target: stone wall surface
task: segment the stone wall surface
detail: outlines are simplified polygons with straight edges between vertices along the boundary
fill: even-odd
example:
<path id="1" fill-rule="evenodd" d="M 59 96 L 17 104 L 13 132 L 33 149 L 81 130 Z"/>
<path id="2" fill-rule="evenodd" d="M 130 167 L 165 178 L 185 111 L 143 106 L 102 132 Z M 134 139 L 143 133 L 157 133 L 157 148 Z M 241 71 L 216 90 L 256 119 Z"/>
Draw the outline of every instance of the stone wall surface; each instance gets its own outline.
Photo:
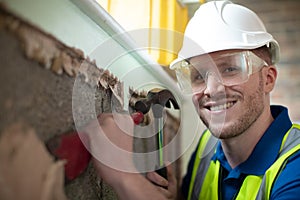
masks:
<path id="1" fill-rule="evenodd" d="M 73 118 L 72 107 L 72 94 L 76 73 L 80 74 L 79 69 L 72 68 L 68 70 L 59 59 L 59 55 L 65 52 L 73 59 L 73 66 L 75 60 L 82 61 L 84 60 L 81 54 L 61 44 L 52 37 L 12 15 L 12 16 L 1 9 L 0 16 L 0 59 L 1 63 L 0 84 L 0 139 L 5 130 L 16 130 L 11 128 L 21 123 L 23 127 L 28 127 L 37 135 L 38 139 L 44 143 L 53 137 L 72 131 L 76 130 Z M 93 166 L 90 164 L 85 172 L 75 179 L 69 182 L 64 184 L 64 191 L 68 199 L 84 200 L 107 199 L 116 199 L 116 195 L 111 188 L 95 175 Z M 94 100 L 95 113 L 85 113 L 85 121 L 92 119 L 94 115 L 111 110 L 110 106 L 111 92 L 110 90 L 95 88 L 89 83 L 85 81 L 86 77 L 80 75 L 78 80 L 82 82 L 83 87 L 94 89 L 95 93 Z M 90 63 L 89 67 L 93 72 L 95 80 L 100 78 L 101 71 Z M 28 165 L 29 160 L 24 157 L 23 164 L 18 166 L 20 170 Z M 51 55 L 51 51 L 56 48 L 61 52 L 49 58 L 44 58 Z M 80 109 L 84 111 L 87 107 L 91 106 L 88 101 Z M 35 160 L 35 167 L 39 168 L 41 160 Z M 39 192 L 34 188 L 28 186 L 32 193 Z M 1 163 L 1 165 L 8 165 L 11 163 Z M 6 185 L 6 189 L 10 191 L 9 185 Z M 12 178 L 14 174 L 7 175 Z M 25 155 L 29 158 L 33 155 Z M 25 35 L 26 31 L 31 34 Z M 26 35 L 27 39 L 21 38 Z"/>
<path id="2" fill-rule="evenodd" d="M 109 200 L 118 199 L 113 189 L 97 176 L 91 162 L 85 171 L 72 181 L 65 181 L 61 179 L 63 172 L 63 162 L 56 161 L 53 156 L 47 154 L 45 144 L 54 137 L 79 130 L 100 113 L 112 111 L 112 100 L 117 108 L 123 96 L 123 84 L 113 75 L 96 66 L 95 62 L 84 56 L 81 50 L 69 47 L 59 41 L 55 37 L 44 32 L 38 27 L 34 26 L 0 6 L 0 62 L 1 69 L 0 78 L 0 199 L 19 199 L 18 192 L 23 188 L 27 190 L 28 198 L 21 196 L 21 198 L 34 200 L 42 196 L 49 197 L 41 199 L 65 199 L 64 193 L 69 200 L 88 200 L 105 199 Z M 166 119 L 164 128 L 167 141 L 171 141 L 178 132 L 180 123 L 177 118 L 166 112 Z M 149 150 L 147 141 L 141 140 L 135 142 L 135 150 L 144 152 L 152 151 L 153 145 Z M 41 183 L 41 195 L 34 186 L 40 182 L 29 182 L 35 180 L 46 180 L 46 183 Z M 180 159 L 173 166 L 179 180 L 180 177 Z M 145 96 L 143 92 L 131 91 L 137 99 Z M 40 158 L 45 158 L 49 166 L 56 169 L 45 172 L 46 164 Z M 12 182 L 2 180 L 1 174 L 6 172 L 10 173 L 5 177 Z M 180 145 L 176 143 L 175 151 L 180 151 Z M 26 146 L 26 151 L 23 151 L 23 146 Z M 24 137 L 24 143 L 20 138 Z M 31 183 L 25 186 L 25 182 Z M 35 154 L 29 155 L 36 150 Z M 148 140 L 156 139 L 153 137 Z M 35 194 L 33 198 L 31 194 Z"/>

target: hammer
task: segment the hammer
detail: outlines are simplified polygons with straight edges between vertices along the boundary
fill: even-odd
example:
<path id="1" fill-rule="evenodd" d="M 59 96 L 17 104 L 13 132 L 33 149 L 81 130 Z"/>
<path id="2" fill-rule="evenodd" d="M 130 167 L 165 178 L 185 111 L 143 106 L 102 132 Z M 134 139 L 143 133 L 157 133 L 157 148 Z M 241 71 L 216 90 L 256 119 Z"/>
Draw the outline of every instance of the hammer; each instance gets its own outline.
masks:
<path id="1" fill-rule="evenodd" d="M 170 108 L 171 108 L 171 102 L 174 108 L 175 109 L 179 109 L 179 106 L 174 96 L 169 90 L 165 89 L 156 88 L 149 91 L 146 97 L 139 100 L 135 103 L 134 108 L 136 111 L 141 112 L 144 114 L 148 113 L 151 107 L 154 116 L 155 128 L 157 135 L 158 160 L 158 164 L 156 172 L 161 176 L 167 179 L 167 170 L 165 166 L 164 167 L 163 150 L 164 141 L 163 124 L 163 111 L 165 107 Z"/>
<path id="2" fill-rule="evenodd" d="M 88 139 L 83 137 L 84 133 L 80 139 L 79 134 L 83 134 L 72 131 L 59 135 L 49 139 L 46 143 L 47 150 L 56 158 L 66 160 L 67 162 L 65 166 L 65 179 L 66 183 L 68 183 L 80 175 L 87 167 L 91 158 L 90 152 L 87 150 L 81 140 L 84 139 Z M 157 172 L 163 177 L 167 178 L 167 172 L 163 162 L 163 154 L 162 150 L 163 146 L 163 111 L 164 107 L 171 107 L 171 101 L 175 109 L 180 109 L 174 97 L 171 92 L 167 90 L 158 89 L 154 89 L 149 91 L 146 98 L 141 99 L 135 103 L 135 110 L 145 114 L 152 108 L 155 119 L 156 126 L 155 130 L 158 130 L 158 134 L 159 162 L 159 169 Z M 139 122 L 142 116 L 137 115 L 135 113 L 131 116 L 135 122 Z"/>

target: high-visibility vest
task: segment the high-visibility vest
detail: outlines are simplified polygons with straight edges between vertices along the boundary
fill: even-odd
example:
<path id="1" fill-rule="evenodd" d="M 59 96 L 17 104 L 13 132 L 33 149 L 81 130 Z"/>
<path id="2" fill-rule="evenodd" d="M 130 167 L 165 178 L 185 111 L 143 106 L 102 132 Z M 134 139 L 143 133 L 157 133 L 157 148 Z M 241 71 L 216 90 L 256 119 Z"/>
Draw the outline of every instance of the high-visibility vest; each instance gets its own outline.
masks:
<path id="1" fill-rule="evenodd" d="M 207 129 L 201 137 L 195 158 L 195 160 L 188 192 L 188 200 L 202 199 L 203 200 L 216 200 L 221 198 L 221 191 L 219 191 L 219 186 L 221 182 L 219 178 L 220 174 L 220 163 L 218 160 L 214 161 L 211 159 L 216 149 L 218 139 L 212 136 L 210 132 Z M 289 158 L 300 149 L 300 125 L 293 124 L 289 131 L 285 135 L 282 141 L 277 160 L 266 170 L 265 174 L 261 176 L 251 175 L 246 176 L 237 195 L 236 193 L 235 199 L 240 200 L 263 200 L 270 199 L 271 189 L 278 176 L 284 168 Z"/>

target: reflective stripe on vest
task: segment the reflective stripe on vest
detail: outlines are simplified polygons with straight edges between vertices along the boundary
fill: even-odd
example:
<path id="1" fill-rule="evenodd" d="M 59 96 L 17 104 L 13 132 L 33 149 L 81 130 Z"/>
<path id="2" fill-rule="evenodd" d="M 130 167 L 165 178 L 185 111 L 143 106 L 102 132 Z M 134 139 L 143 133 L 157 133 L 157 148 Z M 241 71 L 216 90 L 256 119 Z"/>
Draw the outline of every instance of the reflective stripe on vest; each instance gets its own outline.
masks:
<path id="1" fill-rule="evenodd" d="M 221 196 L 219 189 L 220 164 L 218 160 L 216 161 L 211 160 L 211 158 L 215 152 L 218 140 L 211 135 L 209 131 L 205 131 L 201 137 L 195 159 L 190 185 L 189 187 L 188 200 L 207 199 L 217 200 Z M 278 158 L 265 173 L 264 176 L 249 175 L 245 178 L 241 187 L 235 199 L 240 200 L 255 200 L 269 199 L 273 184 L 280 173 L 285 166 L 289 158 L 300 149 L 300 125 L 294 124 L 291 128 L 285 135 L 282 141 Z"/>

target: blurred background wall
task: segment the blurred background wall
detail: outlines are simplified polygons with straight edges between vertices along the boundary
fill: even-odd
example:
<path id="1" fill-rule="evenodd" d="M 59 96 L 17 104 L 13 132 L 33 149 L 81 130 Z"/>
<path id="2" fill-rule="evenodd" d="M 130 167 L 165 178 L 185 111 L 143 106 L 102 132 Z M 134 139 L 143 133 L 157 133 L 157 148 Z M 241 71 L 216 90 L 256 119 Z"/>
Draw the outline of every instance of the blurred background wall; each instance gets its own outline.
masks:
<path id="1" fill-rule="evenodd" d="M 283 104 L 288 106 L 291 117 L 294 122 L 300 122 L 300 114 L 299 110 L 300 104 L 300 53 L 300 45 L 300 1 L 298 0 L 236 0 L 235 2 L 245 5 L 257 12 L 265 24 L 266 27 L 279 43 L 281 50 L 281 59 L 277 66 L 279 70 L 277 85 L 272 96 L 272 102 L 275 104 Z"/>

